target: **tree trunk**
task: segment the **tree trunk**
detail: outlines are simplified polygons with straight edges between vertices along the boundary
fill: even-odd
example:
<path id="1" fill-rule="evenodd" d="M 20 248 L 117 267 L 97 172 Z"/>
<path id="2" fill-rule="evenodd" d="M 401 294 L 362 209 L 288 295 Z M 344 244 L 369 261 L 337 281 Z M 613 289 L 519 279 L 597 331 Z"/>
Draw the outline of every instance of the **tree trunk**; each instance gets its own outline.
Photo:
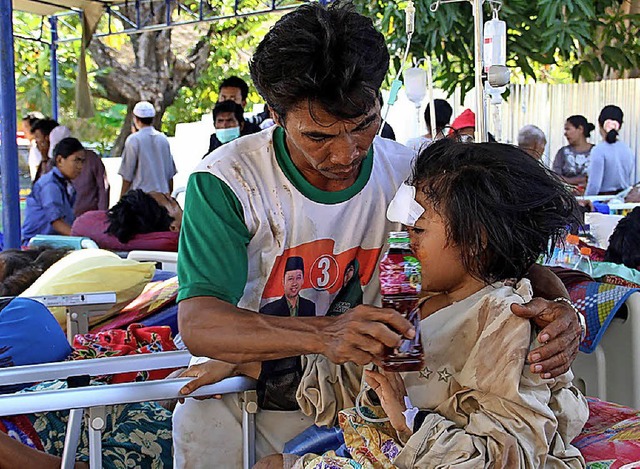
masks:
<path id="1" fill-rule="evenodd" d="M 130 35 L 135 58 L 134 64 L 126 64 L 118 60 L 119 52 L 109 47 L 98 39 L 93 40 L 89 48 L 93 58 L 100 70 L 109 70 L 106 74 L 97 75 L 96 79 L 103 89 L 103 97 L 113 102 L 127 105 L 127 116 L 111 152 L 112 156 L 120 156 L 126 139 L 130 133 L 131 123 L 131 112 L 136 102 L 146 99 L 156 107 L 155 127 L 159 128 L 166 108 L 174 102 L 180 87 L 195 85 L 198 76 L 206 66 L 211 48 L 210 42 L 216 26 L 212 23 L 206 32 L 189 51 L 185 59 L 178 58 L 172 50 L 172 30 L 168 29 Z M 141 18 L 151 14 L 153 18 L 164 19 L 166 14 L 166 3 L 158 3 L 154 11 L 141 11 Z M 135 22 L 135 10 L 132 6 L 123 12 Z"/>

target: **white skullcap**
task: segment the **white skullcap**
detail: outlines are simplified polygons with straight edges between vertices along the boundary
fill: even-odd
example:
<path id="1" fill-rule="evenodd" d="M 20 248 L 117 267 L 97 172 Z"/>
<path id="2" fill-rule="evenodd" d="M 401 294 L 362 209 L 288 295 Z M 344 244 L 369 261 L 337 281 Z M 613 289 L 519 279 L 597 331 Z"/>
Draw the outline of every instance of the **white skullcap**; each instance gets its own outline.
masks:
<path id="1" fill-rule="evenodd" d="M 155 116 L 156 112 L 154 106 L 150 102 L 146 101 L 140 101 L 135 105 L 133 109 L 133 113 L 136 117 L 141 118 L 151 118 Z"/>

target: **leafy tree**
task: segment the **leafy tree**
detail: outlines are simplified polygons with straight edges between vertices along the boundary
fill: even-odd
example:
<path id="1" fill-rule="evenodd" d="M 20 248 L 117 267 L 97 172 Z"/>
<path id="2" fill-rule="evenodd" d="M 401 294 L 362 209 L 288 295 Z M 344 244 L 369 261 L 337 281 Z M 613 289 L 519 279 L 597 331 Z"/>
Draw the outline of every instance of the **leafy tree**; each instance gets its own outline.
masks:
<path id="1" fill-rule="evenodd" d="M 640 0 L 504 0 L 499 17 L 507 23 L 508 31 L 507 49 L 509 66 L 516 67 L 522 75 L 536 79 L 543 75 L 540 70 L 555 65 L 570 67 L 574 80 L 595 80 L 625 76 L 637 76 L 640 65 Z M 441 4 L 436 12 L 429 10 L 435 0 L 416 0 L 416 29 L 410 50 L 413 57 L 420 58 L 429 54 L 437 60 L 436 77 L 441 87 L 451 94 L 459 85 L 465 95 L 474 85 L 473 39 L 473 18 L 469 2 Z M 360 10 L 375 20 L 390 42 L 390 49 L 394 57 L 394 68 L 398 68 L 402 51 L 406 44 L 403 9 L 407 2 L 389 2 L 385 0 L 356 0 Z M 485 6 L 485 20 L 490 19 L 488 2 Z"/>

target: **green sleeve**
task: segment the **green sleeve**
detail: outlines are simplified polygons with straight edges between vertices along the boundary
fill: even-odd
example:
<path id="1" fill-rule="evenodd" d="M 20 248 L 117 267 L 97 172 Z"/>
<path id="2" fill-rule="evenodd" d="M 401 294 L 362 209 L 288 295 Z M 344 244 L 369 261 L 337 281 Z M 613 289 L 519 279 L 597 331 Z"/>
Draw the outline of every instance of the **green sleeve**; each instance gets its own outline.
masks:
<path id="1" fill-rule="evenodd" d="M 244 221 L 243 207 L 238 199 L 226 183 L 210 173 L 196 172 L 190 176 L 187 187 L 184 211 L 179 244 L 178 276 L 179 284 L 178 301 L 197 296 L 212 296 L 236 305 L 242 297 L 247 280 L 248 270 L 248 260 L 247 247 L 251 237 Z"/>

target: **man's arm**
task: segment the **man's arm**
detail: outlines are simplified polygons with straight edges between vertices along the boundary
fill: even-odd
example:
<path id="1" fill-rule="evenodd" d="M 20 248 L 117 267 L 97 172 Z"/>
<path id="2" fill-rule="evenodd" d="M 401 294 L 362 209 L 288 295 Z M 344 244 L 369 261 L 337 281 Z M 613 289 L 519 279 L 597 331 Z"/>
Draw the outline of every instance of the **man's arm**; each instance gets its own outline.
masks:
<path id="1" fill-rule="evenodd" d="M 230 363 L 246 363 L 306 354 L 323 354 L 336 364 L 350 361 L 360 364 L 375 362 L 381 357 L 385 346 L 392 347 L 398 344 L 402 335 L 413 337 L 415 332 L 409 322 L 393 310 L 361 305 L 338 317 L 280 317 L 261 314 L 242 309 L 214 297 L 197 297 L 180 301 L 178 319 L 183 341 L 195 356 L 206 356 Z"/>
<path id="2" fill-rule="evenodd" d="M 568 292 L 558 277 L 548 268 L 535 264 L 526 275 L 532 284 L 535 297 L 532 301 L 524 305 L 512 305 L 512 312 L 521 317 L 531 319 L 541 330 L 538 335 L 538 341 L 543 345 L 531 351 L 528 356 L 531 371 L 540 374 L 544 378 L 557 377 L 567 371 L 577 355 L 582 331 L 575 310 L 565 303 L 553 301 L 557 298 L 569 298 Z"/>
<path id="3" fill-rule="evenodd" d="M 48 469 L 46 468 L 56 469 L 61 467 L 62 459 L 60 458 L 29 447 L 17 441 L 0 431 L 0 469 L 18 469 L 33 468 Z M 75 469 L 87 468 L 90 466 L 83 462 L 76 462 Z"/>
<path id="4" fill-rule="evenodd" d="M 120 198 L 128 192 L 131 186 L 132 182 L 124 179 L 123 177 L 122 184 Z"/>

